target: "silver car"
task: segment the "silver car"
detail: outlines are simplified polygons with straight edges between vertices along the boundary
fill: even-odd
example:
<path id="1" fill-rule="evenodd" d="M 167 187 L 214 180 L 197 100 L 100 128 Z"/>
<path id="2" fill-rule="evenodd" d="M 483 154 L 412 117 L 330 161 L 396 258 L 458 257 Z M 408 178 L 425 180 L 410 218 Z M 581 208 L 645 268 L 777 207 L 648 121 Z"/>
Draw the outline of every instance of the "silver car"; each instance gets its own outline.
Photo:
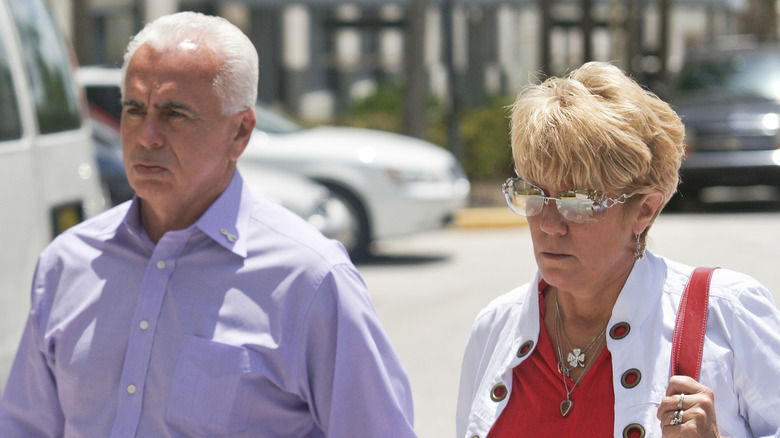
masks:
<path id="1" fill-rule="evenodd" d="M 449 223 L 457 210 L 465 206 L 470 190 L 470 184 L 463 169 L 452 154 L 439 146 L 419 139 L 382 131 L 344 127 L 322 126 L 305 129 L 265 107 L 258 106 L 256 131 L 242 158 L 246 162 L 266 163 L 304 175 L 325 185 L 349 209 L 352 235 L 342 241 L 354 257 L 364 256 L 370 252 L 372 241 L 439 228 Z"/>

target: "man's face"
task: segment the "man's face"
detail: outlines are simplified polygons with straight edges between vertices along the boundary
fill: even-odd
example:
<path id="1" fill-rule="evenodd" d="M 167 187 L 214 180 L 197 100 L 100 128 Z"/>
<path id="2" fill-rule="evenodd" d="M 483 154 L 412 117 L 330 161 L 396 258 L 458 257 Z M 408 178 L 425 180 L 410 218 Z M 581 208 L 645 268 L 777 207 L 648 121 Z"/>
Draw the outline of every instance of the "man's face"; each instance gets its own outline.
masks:
<path id="1" fill-rule="evenodd" d="M 194 208 L 204 210 L 227 186 L 232 176 L 236 162 L 247 142 L 235 140 L 241 129 L 241 114 L 228 116 L 221 114 L 221 103 L 212 86 L 219 67 L 217 56 L 211 49 L 203 45 L 186 42 L 174 49 L 158 52 L 146 44 L 140 47 L 129 62 L 126 72 L 121 131 L 125 168 L 129 182 L 141 199 L 155 210 L 162 208 Z"/>

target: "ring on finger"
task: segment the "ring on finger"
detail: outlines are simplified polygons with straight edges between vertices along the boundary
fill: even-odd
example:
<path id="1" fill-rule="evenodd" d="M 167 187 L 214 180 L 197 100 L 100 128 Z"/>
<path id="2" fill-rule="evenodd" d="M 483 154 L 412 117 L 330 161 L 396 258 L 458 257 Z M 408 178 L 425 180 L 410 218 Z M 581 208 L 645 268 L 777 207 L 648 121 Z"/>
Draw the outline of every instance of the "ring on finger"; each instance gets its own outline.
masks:
<path id="1" fill-rule="evenodd" d="M 680 394 L 677 406 L 677 409 L 678 411 L 683 409 L 683 403 L 685 395 L 684 393 L 682 394 Z"/>
<path id="2" fill-rule="evenodd" d="M 681 410 L 676 410 L 674 413 L 673 417 L 669 424 L 672 426 L 676 426 L 679 425 L 683 423 L 683 411 Z"/>

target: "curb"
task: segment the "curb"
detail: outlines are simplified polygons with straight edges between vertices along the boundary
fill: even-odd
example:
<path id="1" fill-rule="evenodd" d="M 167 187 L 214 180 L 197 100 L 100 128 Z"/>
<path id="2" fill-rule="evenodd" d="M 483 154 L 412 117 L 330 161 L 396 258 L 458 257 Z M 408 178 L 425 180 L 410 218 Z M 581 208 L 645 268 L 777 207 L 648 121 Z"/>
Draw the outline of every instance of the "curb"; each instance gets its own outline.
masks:
<path id="1" fill-rule="evenodd" d="M 452 225 L 457 228 L 465 229 L 480 228 L 491 228 L 508 227 L 527 226 L 527 219 L 516 214 L 504 207 L 486 207 L 484 208 L 468 208 L 459 210 L 455 214 Z"/>

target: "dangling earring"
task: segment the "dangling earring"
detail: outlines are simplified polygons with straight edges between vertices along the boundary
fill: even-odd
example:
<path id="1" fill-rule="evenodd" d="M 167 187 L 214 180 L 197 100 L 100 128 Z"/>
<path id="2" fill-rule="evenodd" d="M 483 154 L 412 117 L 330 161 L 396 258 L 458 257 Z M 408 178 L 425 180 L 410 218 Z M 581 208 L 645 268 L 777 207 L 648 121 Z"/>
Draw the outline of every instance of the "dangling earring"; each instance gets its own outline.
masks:
<path id="1" fill-rule="evenodd" d="M 640 234 L 636 234 L 636 247 L 633 254 L 636 260 L 639 260 L 643 258 L 645 249 L 644 245 L 641 241 L 640 236 Z"/>

